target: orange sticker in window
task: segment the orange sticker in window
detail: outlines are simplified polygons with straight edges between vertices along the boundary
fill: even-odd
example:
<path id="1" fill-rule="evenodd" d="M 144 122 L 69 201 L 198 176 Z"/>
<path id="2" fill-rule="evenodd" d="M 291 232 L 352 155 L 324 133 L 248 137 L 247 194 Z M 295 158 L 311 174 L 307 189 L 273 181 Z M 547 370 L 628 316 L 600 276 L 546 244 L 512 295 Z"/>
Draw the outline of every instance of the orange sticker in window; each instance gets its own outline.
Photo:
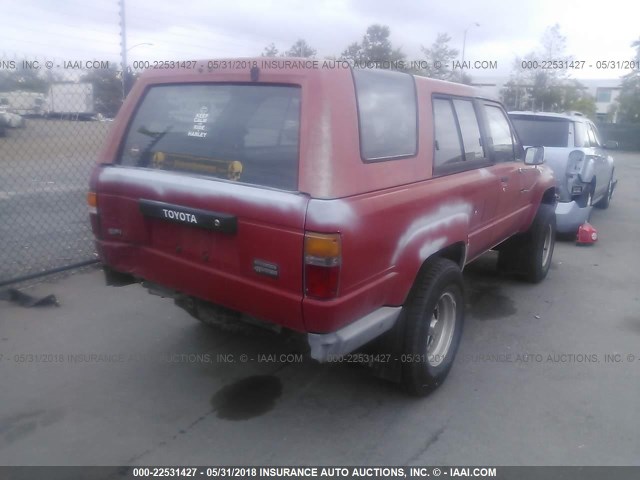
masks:
<path id="1" fill-rule="evenodd" d="M 238 160 L 230 162 L 227 172 L 227 178 L 233 181 L 237 181 L 240 179 L 243 169 L 242 163 Z"/>
<path id="2" fill-rule="evenodd" d="M 165 160 L 166 158 L 164 153 L 162 152 L 156 152 L 153 156 L 152 163 L 152 167 L 158 169 L 162 169 L 164 168 Z"/>
<path id="3" fill-rule="evenodd" d="M 158 169 L 184 171 L 188 172 L 208 174 L 234 181 L 238 181 L 243 173 L 243 166 L 241 162 L 236 160 L 220 160 L 194 156 L 160 152 L 156 152 L 152 158 L 151 167 Z"/>

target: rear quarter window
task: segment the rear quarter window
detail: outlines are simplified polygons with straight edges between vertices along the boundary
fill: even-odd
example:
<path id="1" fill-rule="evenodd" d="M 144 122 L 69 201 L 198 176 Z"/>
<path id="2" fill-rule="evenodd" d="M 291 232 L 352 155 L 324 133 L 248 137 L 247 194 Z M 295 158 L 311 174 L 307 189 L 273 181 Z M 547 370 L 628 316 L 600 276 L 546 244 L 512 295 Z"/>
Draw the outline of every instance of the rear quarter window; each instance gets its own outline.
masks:
<path id="1" fill-rule="evenodd" d="M 590 146 L 589 139 L 587 131 L 587 127 L 585 123 L 581 122 L 574 122 L 575 137 L 574 144 L 575 147 L 579 147 L 581 148 Z"/>
<path id="2" fill-rule="evenodd" d="M 599 133 L 595 125 L 589 124 L 588 127 L 589 136 L 590 142 L 592 147 L 600 147 L 602 144 Z"/>
<path id="3" fill-rule="evenodd" d="M 138 107 L 129 127 L 121 152 L 120 164 L 124 165 L 196 174 L 245 183 L 288 190 L 297 190 L 300 111 L 300 88 L 295 86 L 220 84 L 155 85 L 149 89 Z"/>
<path id="4" fill-rule="evenodd" d="M 571 121 L 567 120 L 549 117 L 550 118 L 538 117 L 525 117 L 513 115 L 511 119 L 520 139 L 524 145 L 529 146 L 564 147 L 568 146 L 569 133 Z"/>
<path id="5" fill-rule="evenodd" d="M 417 153 L 417 107 L 415 85 L 411 75 L 396 72 L 364 70 L 353 70 L 358 108 L 361 154 L 364 161 L 377 161 L 401 157 L 412 156 Z"/>

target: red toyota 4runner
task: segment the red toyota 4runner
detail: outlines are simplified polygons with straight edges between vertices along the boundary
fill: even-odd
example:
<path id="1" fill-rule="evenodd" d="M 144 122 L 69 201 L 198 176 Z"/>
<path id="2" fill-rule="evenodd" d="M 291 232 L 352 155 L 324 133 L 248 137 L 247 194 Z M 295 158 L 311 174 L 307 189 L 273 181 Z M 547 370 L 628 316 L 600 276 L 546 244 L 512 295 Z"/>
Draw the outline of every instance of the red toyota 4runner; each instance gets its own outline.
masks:
<path id="1" fill-rule="evenodd" d="M 267 62 L 262 59 L 244 60 L 202 63 L 198 70 L 148 71 L 141 76 L 120 111 L 91 178 L 89 198 L 93 231 L 109 284 L 141 282 L 153 292 L 172 297 L 194 316 L 207 321 L 253 318 L 306 335 L 312 357 L 322 362 L 347 354 L 377 338 L 387 355 L 380 375 L 400 381 L 411 392 L 423 395 L 441 383 L 452 365 L 462 332 L 464 313 L 462 267 L 492 248 L 500 249 L 499 266 L 517 271 L 534 283 L 543 279 L 549 270 L 555 239 L 555 183 L 550 169 L 543 165 L 543 147 L 524 150 L 501 104 L 478 96 L 471 87 L 391 71 L 357 70 L 319 62 L 314 69 L 298 60 Z"/>

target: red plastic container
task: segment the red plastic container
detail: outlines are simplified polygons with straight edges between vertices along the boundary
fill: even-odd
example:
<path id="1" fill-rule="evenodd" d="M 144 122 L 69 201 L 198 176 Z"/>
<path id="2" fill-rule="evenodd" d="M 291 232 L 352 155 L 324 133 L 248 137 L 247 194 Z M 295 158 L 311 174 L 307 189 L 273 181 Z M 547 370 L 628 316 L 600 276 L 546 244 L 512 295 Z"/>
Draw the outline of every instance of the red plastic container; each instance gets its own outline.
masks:
<path id="1" fill-rule="evenodd" d="M 578 231 L 576 241 L 577 244 L 594 244 L 598 238 L 598 234 L 596 229 L 590 223 L 586 222 L 578 228 Z"/>

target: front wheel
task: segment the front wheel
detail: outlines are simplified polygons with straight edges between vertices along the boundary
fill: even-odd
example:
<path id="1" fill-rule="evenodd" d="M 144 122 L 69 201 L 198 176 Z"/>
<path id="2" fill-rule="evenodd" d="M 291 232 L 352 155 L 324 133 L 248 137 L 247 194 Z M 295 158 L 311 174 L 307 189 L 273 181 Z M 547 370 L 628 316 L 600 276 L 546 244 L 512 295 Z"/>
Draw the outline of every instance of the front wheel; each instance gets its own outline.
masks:
<path id="1" fill-rule="evenodd" d="M 556 229 L 556 221 L 554 209 L 546 205 L 541 205 L 540 209 L 533 223 L 528 236 L 527 246 L 530 251 L 529 255 L 526 257 L 524 275 L 527 280 L 533 283 L 537 283 L 543 280 L 546 276 L 550 267 L 555 245 Z"/>
<path id="2" fill-rule="evenodd" d="M 450 260 L 442 258 L 435 258 L 427 262 L 423 268 L 404 308 L 404 346 L 402 352 L 402 383 L 409 393 L 419 396 L 424 396 L 441 384 L 451 369 L 460 340 L 464 321 L 464 300 L 462 274 L 457 264 Z"/>

